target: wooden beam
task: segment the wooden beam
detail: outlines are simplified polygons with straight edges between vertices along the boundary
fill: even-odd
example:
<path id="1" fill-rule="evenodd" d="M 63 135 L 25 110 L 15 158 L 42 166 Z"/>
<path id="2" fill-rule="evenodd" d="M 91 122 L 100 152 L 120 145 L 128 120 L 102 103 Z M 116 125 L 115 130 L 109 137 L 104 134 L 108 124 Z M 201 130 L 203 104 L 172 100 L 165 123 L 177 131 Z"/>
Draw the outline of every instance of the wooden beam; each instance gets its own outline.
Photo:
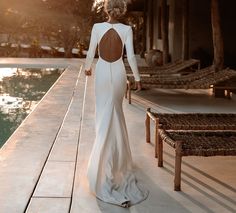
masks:
<path id="1" fill-rule="evenodd" d="M 154 20 L 153 14 L 154 10 L 153 12 L 153 0 L 149 0 L 148 2 L 149 2 L 148 8 L 149 14 L 149 35 L 150 49 L 153 49 L 153 34 L 154 26 L 154 22 L 153 18 Z"/>
<path id="2" fill-rule="evenodd" d="M 223 38 L 220 21 L 219 2 L 218 0 L 211 0 L 211 15 L 212 27 L 213 39 L 214 55 L 214 59 L 213 64 L 215 68 L 215 71 L 221 70 L 223 68 L 224 64 L 224 47 Z"/>
<path id="3" fill-rule="evenodd" d="M 144 5 L 143 12 L 143 22 L 144 20 L 143 27 L 142 46 L 141 57 L 144 57 L 145 52 L 147 48 L 146 44 L 147 40 L 146 41 L 147 26 L 146 28 L 147 24 L 147 20 L 148 10 L 148 6 L 147 1 L 143 1 L 143 7 Z"/>
<path id="4" fill-rule="evenodd" d="M 182 23 L 182 54 L 182 59 L 184 60 L 188 60 L 189 58 L 189 0 L 183 0 L 183 6 Z"/>
<path id="5" fill-rule="evenodd" d="M 161 18 L 162 37 L 163 51 L 163 64 L 165 64 L 169 62 L 169 49 L 168 32 L 168 20 L 169 22 L 168 15 L 168 11 L 167 0 L 161 0 L 162 15 Z"/>

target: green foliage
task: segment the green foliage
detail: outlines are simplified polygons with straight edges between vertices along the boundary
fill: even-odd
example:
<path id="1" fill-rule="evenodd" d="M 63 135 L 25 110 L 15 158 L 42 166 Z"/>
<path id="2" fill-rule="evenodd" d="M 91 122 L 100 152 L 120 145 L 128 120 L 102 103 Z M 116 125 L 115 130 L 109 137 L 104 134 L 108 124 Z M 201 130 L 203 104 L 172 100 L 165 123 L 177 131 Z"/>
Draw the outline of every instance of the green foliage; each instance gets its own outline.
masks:
<path id="1" fill-rule="evenodd" d="M 108 18 L 103 9 L 104 5 L 104 1 L 96 0 L 28 0 L 0 0 L 0 33 L 7 34 L 9 43 L 24 43 L 31 44 L 36 41 L 39 45 L 46 45 L 51 46 L 55 51 L 55 47 L 63 47 L 65 51 L 65 57 L 71 57 L 72 48 L 84 47 L 87 48 L 89 42 L 91 29 L 94 22 L 95 23 L 104 21 Z M 133 25 L 133 23 L 138 21 L 138 17 L 131 18 L 129 12 L 121 22 Z M 134 28 L 135 33 L 139 31 L 139 28 Z M 9 50 L 10 54 L 13 52 Z M 0 43 L 4 41 L 0 41 Z"/>
<path id="2" fill-rule="evenodd" d="M 39 43 L 45 43 L 45 40 L 53 46 L 61 46 L 65 48 L 67 58 L 71 56 L 71 49 L 79 43 L 83 43 L 87 40 L 87 36 L 91 28 L 93 17 L 92 19 L 93 14 L 91 11 L 92 9 L 93 1 L 79 0 L 20 0 L 11 0 L 7 1 L 5 0 L 1 2 L 0 17 L 0 33 L 6 33 L 14 37 L 14 40 L 19 40 L 15 37 L 22 37 L 23 33 L 29 39 L 28 43 L 32 43 L 33 40 L 38 40 Z"/>

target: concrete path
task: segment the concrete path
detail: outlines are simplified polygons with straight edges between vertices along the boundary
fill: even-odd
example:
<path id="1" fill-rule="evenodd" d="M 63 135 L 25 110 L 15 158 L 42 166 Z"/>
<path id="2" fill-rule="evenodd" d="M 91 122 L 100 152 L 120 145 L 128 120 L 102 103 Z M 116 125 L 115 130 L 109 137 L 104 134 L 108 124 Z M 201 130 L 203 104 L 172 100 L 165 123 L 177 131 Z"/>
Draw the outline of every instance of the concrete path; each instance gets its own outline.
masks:
<path id="1" fill-rule="evenodd" d="M 124 109 L 133 157 L 137 167 L 137 175 L 150 192 L 148 199 L 139 204 L 127 209 L 104 203 L 95 198 L 89 191 L 86 176 L 87 163 L 93 144 L 95 135 L 94 124 L 95 111 L 94 106 L 94 77 L 86 79 L 82 72 L 79 77 L 79 70 L 82 60 L 67 60 L 64 66 L 69 66 L 54 86 L 3 147 L 0 151 L 0 213 L 20 213 L 24 212 L 33 213 L 94 213 L 98 212 L 105 213 L 121 213 L 125 212 L 138 213 L 152 213 L 161 212 L 168 213 L 203 212 L 218 213 L 235 212 L 236 206 L 236 177 L 235 157 L 189 157 L 183 158 L 182 187 L 182 192 L 173 192 L 174 152 L 168 146 L 164 146 L 164 168 L 158 168 L 154 153 L 153 143 L 145 144 L 145 134 L 144 123 L 146 106 L 153 106 L 156 110 L 171 111 L 194 111 L 200 107 L 201 110 L 214 110 L 218 108 L 223 111 L 223 106 L 228 107 L 229 100 L 222 100 L 217 102 L 221 107 L 207 104 L 204 108 L 205 99 L 199 98 L 194 104 L 190 101 L 186 101 L 185 95 L 178 101 L 172 96 L 158 98 L 154 92 L 150 94 L 143 92 L 138 95 L 134 95 L 134 100 L 131 106 L 124 100 Z M 23 63 L 26 67 L 33 64 L 40 66 L 43 61 L 28 59 Z M 44 64 L 63 64 L 64 59 L 53 60 L 45 59 Z M 7 63 L 21 63 L 24 59 L 17 61 L 11 60 Z"/>
<path id="2" fill-rule="evenodd" d="M 166 212 L 170 213 L 174 212 L 178 213 L 193 212 L 233 212 L 236 207 L 236 182 L 235 177 L 236 173 L 236 169 L 234 165 L 236 161 L 236 157 L 212 157 L 208 158 L 194 157 L 183 158 L 182 192 L 177 192 L 173 191 L 174 155 L 173 150 L 166 146 L 164 147 L 165 151 L 164 158 L 164 168 L 158 168 L 156 159 L 154 157 L 154 150 L 153 143 L 149 144 L 145 143 L 144 121 L 145 117 L 145 105 L 138 104 L 134 101 L 130 106 L 125 99 L 124 104 L 124 111 L 128 127 L 131 147 L 134 160 L 137 166 L 137 173 L 139 178 L 146 186 L 150 192 L 148 199 L 141 203 L 128 209 L 125 209 L 104 203 L 95 198 L 89 191 L 86 175 L 87 164 L 95 137 L 94 122 L 94 107 L 90 107 L 94 105 L 94 86 L 93 79 L 89 79 L 87 89 L 80 140 L 75 182 L 74 186 L 71 211 L 73 213 L 79 212 L 90 213 L 98 212 L 105 213 L 124 213 L 122 212 L 143 213 Z M 168 106 L 171 108 L 173 103 Z M 221 100 L 223 102 L 229 100 Z"/>

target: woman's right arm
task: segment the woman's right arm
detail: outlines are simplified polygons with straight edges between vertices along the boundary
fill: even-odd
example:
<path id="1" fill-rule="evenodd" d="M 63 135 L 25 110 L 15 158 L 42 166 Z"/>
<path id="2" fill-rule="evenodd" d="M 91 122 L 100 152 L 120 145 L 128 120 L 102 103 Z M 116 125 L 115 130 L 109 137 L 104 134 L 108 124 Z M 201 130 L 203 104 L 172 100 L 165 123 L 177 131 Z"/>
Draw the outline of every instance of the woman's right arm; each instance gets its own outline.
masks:
<path id="1" fill-rule="evenodd" d="M 97 37 L 95 25 L 94 23 L 91 34 L 90 43 L 86 58 L 85 65 L 84 70 L 85 68 L 85 74 L 87 75 L 91 75 L 91 66 L 95 55 L 97 44 Z"/>

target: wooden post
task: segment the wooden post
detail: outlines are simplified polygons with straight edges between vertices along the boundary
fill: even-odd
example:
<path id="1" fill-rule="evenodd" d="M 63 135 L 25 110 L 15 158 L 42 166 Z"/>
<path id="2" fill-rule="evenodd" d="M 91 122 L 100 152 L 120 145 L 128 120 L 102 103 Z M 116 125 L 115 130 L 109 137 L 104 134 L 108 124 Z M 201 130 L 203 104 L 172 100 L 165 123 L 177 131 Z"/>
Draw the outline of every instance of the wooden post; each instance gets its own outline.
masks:
<path id="1" fill-rule="evenodd" d="M 149 12 L 149 37 L 150 45 L 150 49 L 153 49 L 153 34 L 154 26 L 154 22 L 153 18 L 154 20 L 153 13 L 153 0 L 149 0 L 148 3 L 149 1 L 149 10 L 148 8 Z"/>
<path id="2" fill-rule="evenodd" d="M 131 104 L 131 83 L 132 82 L 128 81 L 128 96 L 129 104 Z"/>
<path id="3" fill-rule="evenodd" d="M 125 97 L 127 100 L 128 95 L 127 97 L 128 91 L 128 82 L 127 80 L 126 85 Z"/>
<path id="4" fill-rule="evenodd" d="M 146 114 L 146 119 L 145 123 L 146 129 L 146 142 L 149 143 L 150 143 L 150 117 L 147 112 L 150 112 L 150 108 L 148 108 Z"/>
<path id="5" fill-rule="evenodd" d="M 168 32 L 168 15 L 168 11 L 167 0 L 161 0 L 161 6 L 162 10 L 161 15 L 161 26 L 162 36 L 163 52 L 163 64 L 164 64 L 168 63 L 169 59 L 169 49 Z"/>
<path id="6" fill-rule="evenodd" d="M 156 158 L 160 157 L 158 155 L 159 150 L 158 152 L 159 135 L 158 133 L 159 123 L 159 119 L 157 118 L 155 118 L 155 130 L 154 134 L 155 138 L 155 158 Z"/>
<path id="7" fill-rule="evenodd" d="M 218 71 L 222 69 L 224 65 L 224 46 L 222 33 L 221 28 L 220 18 L 219 5 L 219 1 L 217 0 L 211 0 L 211 14 L 212 28 L 213 38 L 214 56 L 214 62 L 213 62 L 215 69 L 215 71 Z"/>
<path id="8" fill-rule="evenodd" d="M 182 59 L 184 60 L 188 60 L 189 58 L 189 20 L 189 0 L 183 0 L 183 8 L 182 25 L 182 55 Z"/>
<path id="9" fill-rule="evenodd" d="M 180 191 L 181 189 L 181 170 L 182 154 L 182 142 L 180 141 L 176 141 L 175 159 L 175 169 L 174 186 L 174 190 L 176 191 Z"/>
<path id="10" fill-rule="evenodd" d="M 144 56 L 146 49 L 146 45 L 147 39 L 146 41 L 147 26 L 146 28 L 147 22 L 147 18 L 148 10 L 147 10 L 148 8 L 147 1 L 143 1 L 144 10 L 143 11 L 143 17 L 144 21 L 143 25 L 143 29 L 142 44 L 143 42 L 142 46 L 141 57 L 145 57 Z"/>
<path id="11" fill-rule="evenodd" d="M 158 136 L 158 167 L 163 167 L 163 142 L 159 134 Z"/>

